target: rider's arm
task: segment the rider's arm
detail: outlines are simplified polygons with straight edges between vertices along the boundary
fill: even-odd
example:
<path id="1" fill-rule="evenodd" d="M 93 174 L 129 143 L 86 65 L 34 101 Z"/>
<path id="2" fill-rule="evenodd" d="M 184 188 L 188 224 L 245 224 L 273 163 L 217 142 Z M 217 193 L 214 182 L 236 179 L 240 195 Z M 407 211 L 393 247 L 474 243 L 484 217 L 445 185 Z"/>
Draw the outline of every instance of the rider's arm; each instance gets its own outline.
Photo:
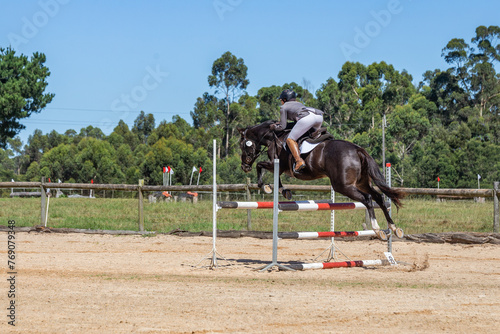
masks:
<path id="1" fill-rule="evenodd" d="M 278 123 L 276 123 L 275 128 L 276 131 L 281 131 L 285 129 L 287 124 L 287 111 L 285 105 L 282 105 L 280 108 L 280 122 Z"/>

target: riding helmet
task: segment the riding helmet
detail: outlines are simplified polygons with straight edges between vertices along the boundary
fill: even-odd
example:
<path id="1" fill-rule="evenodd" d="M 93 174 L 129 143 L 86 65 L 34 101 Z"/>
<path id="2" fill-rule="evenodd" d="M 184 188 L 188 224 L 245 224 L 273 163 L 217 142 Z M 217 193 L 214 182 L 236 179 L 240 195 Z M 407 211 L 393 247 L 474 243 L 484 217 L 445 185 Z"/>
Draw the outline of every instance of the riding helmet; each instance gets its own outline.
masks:
<path id="1" fill-rule="evenodd" d="M 297 99 L 296 98 L 296 94 L 293 90 L 287 89 L 285 91 L 284 89 L 278 99 L 281 100 L 288 101 Z"/>

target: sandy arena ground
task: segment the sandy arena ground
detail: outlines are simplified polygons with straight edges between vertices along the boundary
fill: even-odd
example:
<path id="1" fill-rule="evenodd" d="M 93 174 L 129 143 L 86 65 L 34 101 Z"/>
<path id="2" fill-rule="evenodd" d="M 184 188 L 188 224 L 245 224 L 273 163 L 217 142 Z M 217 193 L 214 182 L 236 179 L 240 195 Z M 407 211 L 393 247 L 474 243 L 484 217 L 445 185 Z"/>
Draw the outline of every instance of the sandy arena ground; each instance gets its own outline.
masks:
<path id="1" fill-rule="evenodd" d="M 275 333 L 493 333 L 500 329 L 500 245 L 477 245 L 413 243 L 402 241 L 393 243 L 393 253 L 396 260 L 412 264 L 388 267 L 331 269 L 290 272 L 281 271 L 257 272 L 251 270 L 272 261 L 272 241 L 253 238 L 218 238 L 217 251 L 229 261 L 218 260 L 220 267 L 215 270 L 194 266 L 212 250 L 212 239 L 208 237 L 183 237 L 164 235 L 150 237 L 73 234 L 17 233 L 16 327 L 7 325 L 8 287 L 6 233 L 0 233 L 1 278 L 0 283 L 0 333 Z M 311 262 L 330 244 L 329 240 L 280 240 L 278 261 L 285 264 L 289 261 Z M 376 240 L 366 241 L 336 241 L 339 248 L 353 260 L 382 259 L 386 244 Z M 209 260 L 203 260 L 200 265 L 209 265 Z"/>

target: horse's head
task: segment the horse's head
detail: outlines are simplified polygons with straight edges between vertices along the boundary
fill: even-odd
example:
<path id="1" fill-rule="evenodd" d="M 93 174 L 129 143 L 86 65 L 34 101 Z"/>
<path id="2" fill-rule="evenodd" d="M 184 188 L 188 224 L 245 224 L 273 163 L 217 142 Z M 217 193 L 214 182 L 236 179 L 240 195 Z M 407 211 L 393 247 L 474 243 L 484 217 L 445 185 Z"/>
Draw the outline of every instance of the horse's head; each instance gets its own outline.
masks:
<path id="1" fill-rule="evenodd" d="M 246 173 L 250 172 L 252 169 L 252 165 L 262 152 L 260 147 L 264 146 L 268 147 L 270 141 L 274 137 L 273 132 L 270 127 L 276 121 L 270 120 L 257 125 L 245 128 L 246 129 L 238 129 L 241 135 L 240 141 L 242 168 Z"/>
<path id="2" fill-rule="evenodd" d="M 248 137 L 247 134 L 249 127 L 244 129 L 238 129 L 241 135 L 240 142 L 240 148 L 242 153 L 241 156 L 241 160 L 242 162 L 241 167 L 246 174 L 252 170 L 252 165 L 260 154 L 260 144 L 255 140 Z"/>

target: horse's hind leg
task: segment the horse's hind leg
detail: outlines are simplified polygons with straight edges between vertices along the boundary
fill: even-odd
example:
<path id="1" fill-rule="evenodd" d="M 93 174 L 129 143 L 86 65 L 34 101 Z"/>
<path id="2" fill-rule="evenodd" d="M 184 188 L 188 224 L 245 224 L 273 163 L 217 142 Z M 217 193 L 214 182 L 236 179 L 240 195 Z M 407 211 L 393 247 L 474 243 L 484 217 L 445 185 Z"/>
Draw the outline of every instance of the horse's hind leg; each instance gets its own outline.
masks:
<path id="1" fill-rule="evenodd" d="M 384 201 L 383 195 L 379 193 L 372 188 L 370 186 L 370 190 L 369 192 L 373 198 L 375 202 L 376 202 L 383 212 L 386 219 L 387 220 L 389 229 L 399 238 L 403 238 L 404 234 L 403 230 L 402 229 L 397 227 L 391 217 L 387 207 Z"/>
<path id="2" fill-rule="evenodd" d="M 279 180 L 279 190 L 284 197 L 289 200 L 293 199 L 292 198 L 292 194 L 291 190 L 284 188 L 282 183 L 281 182 L 281 177 Z"/>
<path id="3" fill-rule="evenodd" d="M 335 189 L 335 190 L 352 199 L 361 202 L 367 209 L 372 227 L 378 238 L 385 241 L 388 239 L 385 231 L 381 230 L 376 219 L 371 195 L 360 190 L 353 186 L 345 186 L 340 189 Z"/>

